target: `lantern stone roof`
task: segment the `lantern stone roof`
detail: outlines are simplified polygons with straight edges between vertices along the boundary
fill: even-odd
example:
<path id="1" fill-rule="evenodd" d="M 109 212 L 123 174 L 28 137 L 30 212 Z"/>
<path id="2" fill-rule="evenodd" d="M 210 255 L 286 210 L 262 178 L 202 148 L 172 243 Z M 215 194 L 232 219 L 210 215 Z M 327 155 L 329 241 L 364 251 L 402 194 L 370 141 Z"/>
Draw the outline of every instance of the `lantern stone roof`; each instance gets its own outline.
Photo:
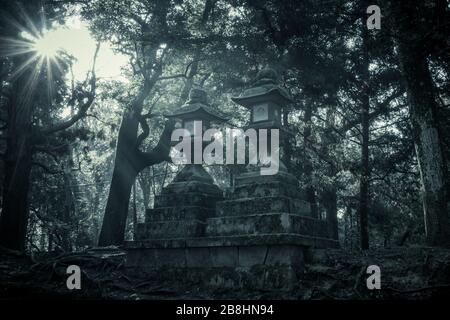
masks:
<path id="1" fill-rule="evenodd" d="M 251 88 L 247 89 L 238 97 L 232 97 L 231 99 L 236 103 L 245 107 L 249 108 L 256 103 L 268 101 L 284 104 L 288 104 L 293 102 L 287 90 L 281 87 L 277 84 L 277 80 L 278 76 L 275 70 L 267 68 L 262 70 L 258 73 L 254 84 Z"/>
<path id="2" fill-rule="evenodd" d="M 220 122 L 224 122 L 228 120 L 226 115 L 214 109 L 209 105 L 206 91 L 199 89 L 191 89 L 188 101 L 182 106 L 171 113 L 164 115 L 169 118 L 191 119 L 198 118 L 199 120 L 203 119 L 208 120 L 212 120 Z"/>

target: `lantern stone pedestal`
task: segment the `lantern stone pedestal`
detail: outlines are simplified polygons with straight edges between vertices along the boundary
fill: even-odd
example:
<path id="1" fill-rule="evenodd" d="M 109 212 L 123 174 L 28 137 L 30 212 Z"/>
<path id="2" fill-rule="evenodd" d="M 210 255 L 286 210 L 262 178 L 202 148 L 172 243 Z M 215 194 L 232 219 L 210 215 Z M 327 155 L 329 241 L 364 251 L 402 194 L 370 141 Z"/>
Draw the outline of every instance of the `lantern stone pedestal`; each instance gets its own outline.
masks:
<path id="1" fill-rule="evenodd" d="M 306 257 L 313 248 L 338 248 L 338 242 L 327 235 L 327 222 L 310 217 L 310 206 L 298 189 L 298 183 L 294 176 L 282 171 L 273 176 L 261 176 L 258 171 L 245 173 L 237 178 L 234 190 L 229 199 L 220 201 L 220 193 L 218 187 L 205 180 L 197 179 L 174 182 L 164 189 L 155 204 L 155 209 L 149 209 L 145 224 L 139 226 L 137 241 L 125 242 L 127 253 L 127 267 L 144 269 L 156 275 L 160 274 L 187 284 L 214 287 L 240 289 L 289 289 L 296 285 L 301 278 Z"/>
<path id="2" fill-rule="evenodd" d="M 154 208 L 147 210 L 145 223 L 138 224 L 137 236 L 137 240 L 189 237 L 205 236 L 206 220 L 207 218 L 214 215 L 216 202 L 223 199 L 223 193 L 214 183 L 212 178 L 201 165 L 186 165 L 169 186 L 163 188 L 161 194 L 155 197 Z"/>

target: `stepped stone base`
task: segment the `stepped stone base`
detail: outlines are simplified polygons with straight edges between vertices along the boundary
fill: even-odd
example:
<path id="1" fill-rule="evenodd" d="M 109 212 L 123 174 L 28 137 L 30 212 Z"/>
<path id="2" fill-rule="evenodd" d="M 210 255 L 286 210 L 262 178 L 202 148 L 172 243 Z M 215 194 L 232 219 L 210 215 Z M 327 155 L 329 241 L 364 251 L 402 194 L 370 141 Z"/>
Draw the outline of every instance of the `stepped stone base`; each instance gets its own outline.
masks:
<path id="1" fill-rule="evenodd" d="M 339 248 L 338 242 L 330 238 L 327 222 L 311 217 L 310 205 L 305 199 L 294 176 L 284 171 L 272 176 L 262 176 L 256 171 L 244 173 L 236 178 L 233 192 L 226 200 L 222 200 L 222 193 L 201 166 L 186 166 L 176 179 L 155 199 L 155 208 L 148 210 L 145 223 L 138 225 L 137 240 L 124 243 L 127 254 L 127 267 L 144 269 L 148 271 L 159 271 L 166 276 L 172 276 L 181 281 L 187 280 L 200 281 L 205 285 L 216 287 L 266 289 L 264 288 L 281 288 L 288 289 L 297 284 L 304 267 L 304 257 L 311 248 Z"/>
<path id="2" fill-rule="evenodd" d="M 146 213 L 146 219 L 145 223 L 138 224 L 137 231 L 137 240 L 168 238 L 191 237 L 200 237 L 205 235 L 206 223 L 207 218 L 214 215 L 216 202 L 223 199 L 223 193 L 203 167 L 199 165 L 186 165 L 172 182 L 162 190 L 161 194 L 155 197 L 154 209 L 148 209 Z"/>
<path id="3" fill-rule="evenodd" d="M 267 235 L 216 237 L 210 237 L 183 239 L 160 239 L 140 241 L 131 241 L 124 244 L 127 252 L 127 267 L 144 269 L 150 271 L 160 270 L 164 274 L 171 273 L 181 281 L 197 279 L 206 286 L 230 288 L 257 289 L 277 288 L 288 289 L 297 284 L 304 267 L 304 257 L 309 247 L 338 247 L 337 242 L 327 239 L 322 239 L 290 234 L 269 234 Z"/>
<path id="4" fill-rule="evenodd" d="M 160 239 L 126 242 L 127 259 L 126 264 L 128 268 L 137 268 L 149 271 L 160 271 L 164 276 L 173 275 L 174 279 L 180 279 L 180 281 L 199 281 L 204 285 L 212 287 L 243 289 L 290 289 L 297 284 L 304 269 L 304 257 L 311 248 L 339 248 L 338 242 L 326 238 L 310 237 L 292 234 L 273 234 L 246 236 L 211 237 L 170 239 Z"/>
<path id="5" fill-rule="evenodd" d="M 328 238 L 328 231 L 326 222 L 316 219 L 310 217 L 287 213 L 277 213 L 256 214 L 240 216 L 229 216 L 210 218 L 207 220 L 206 233 L 207 236 L 221 236 L 242 235 L 275 234 L 281 233 L 294 234 L 324 238 Z"/>

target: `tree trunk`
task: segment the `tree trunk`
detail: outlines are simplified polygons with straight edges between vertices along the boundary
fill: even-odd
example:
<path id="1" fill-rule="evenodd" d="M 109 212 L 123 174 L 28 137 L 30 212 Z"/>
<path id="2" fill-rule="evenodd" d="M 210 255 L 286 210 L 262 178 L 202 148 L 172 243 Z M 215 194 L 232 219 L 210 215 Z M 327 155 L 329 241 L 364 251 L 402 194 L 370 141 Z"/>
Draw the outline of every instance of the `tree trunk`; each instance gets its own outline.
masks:
<path id="1" fill-rule="evenodd" d="M 137 238 L 137 226 L 138 222 L 137 209 L 136 188 L 136 181 L 135 181 L 132 188 L 133 188 L 133 240 L 136 240 Z"/>
<path id="2" fill-rule="evenodd" d="M 426 41 L 435 36 L 434 30 L 429 31 L 435 25 L 429 25 L 429 28 L 423 28 L 424 24 L 431 22 L 427 20 L 420 21 L 420 17 L 424 16 L 422 11 L 427 9 L 423 2 L 394 1 L 390 3 L 394 22 L 400 67 L 406 86 L 409 104 L 411 125 L 421 180 L 423 208 L 427 243 L 432 246 L 450 246 L 450 223 L 449 219 L 450 203 L 450 196 L 447 166 L 444 149 L 444 135 L 440 129 L 438 113 L 438 106 L 435 99 L 434 87 L 427 61 L 429 47 Z M 446 7 L 445 3 L 438 1 L 438 11 Z"/>
<path id="3" fill-rule="evenodd" d="M 119 132 L 114 166 L 111 184 L 99 239 L 99 246 L 119 245 L 123 242 L 125 233 L 131 190 L 138 174 L 144 168 L 167 160 L 170 152 L 170 140 L 174 125 L 173 121 L 166 124 L 157 146 L 150 152 L 144 153 L 139 151 L 136 146 L 137 136 L 138 121 L 135 116 L 131 116 L 126 114 L 123 119 Z"/>
<path id="4" fill-rule="evenodd" d="M 313 171 L 312 163 L 308 146 L 311 144 L 311 127 L 312 111 L 312 107 L 311 103 L 308 103 L 305 110 L 304 119 L 304 123 L 305 125 L 303 137 L 304 137 L 304 165 L 303 170 L 304 178 L 306 186 L 305 192 L 307 201 L 311 204 L 311 214 L 313 218 L 318 218 L 318 210 L 316 200 L 315 190 L 313 186 L 313 179 L 312 175 Z"/>
<path id="5" fill-rule="evenodd" d="M 450 198 L 445 155 L 443 151 L 443 136 L 440 130 L 433 85 L 425 56 L 416 53 L 405 43 L 399 41 L 399 50 L 402 73 L 406 81 L 410 112 L 410 117 L 413 130 L 415 149 L 420 172 L 427 243 L 433 246 L 450 245 L 450 226 L 449 218 Z"/>
<path id="6" fill-rule="evenodd" d="M 26 81 L 27 71 L 16 80 L 11 91 L 15 93 L 14 94 L 9 104 L 8 113 L 8 120 L 7 143 L 4 168 L 5 172 L 2 209 L 0 220 L 0 245 L 10 249 L 24 251 L 28 219 L 28 201 L 29 181 L 32 165 L 32 158 L 33 158 L 31 141 L 32 135 L 32 98 L 27 90 Z M 28 57 L 21 57 L 16 60 L 18 66 L 22 60 Z"/>
<path id="7" fill-rule="evenodd" d="M 145 170 L 139 175 L 138 180 L 139 184 L 142 191 L 143 201 L 144 205 L 144 209 L 146 210 L 151 207 L 150 206 L 150 191 L 151 187 L 149 182 L 150 180 L 148 170 Z"/>
<path id="8" fill-rule="evenodd" d="M 118 136 L 113 174 L 101 230 L 98 242 L 99 246 L 118 245 L 122 244 L 124 237 L 128 212 L 131 190 L 140 169 L 137 163 L 135 146 L 136 144 L 139 121 L 130 111 L 126 111 L 123 117 Z"/>
<path id="9" fill-rule="evenodd" d="M 333 186 L 324 192 L 323 198 L 324 202 L 324 206 L 326 210 L 326 220 L 328 223 L 329 230 L 329 234 L 332 239 L 338 240 L 338 231 L 337 208 L 337 189 Z"/>
<path id="10" fill-rule="evenodd" d="M 338 168 L 331 162 L 325 170 L 327 175 L 332 181 L 330 185 L 325 185 L 322 197 L 323 204 L 326 210 L 326 220 L 328 224 L 330 238 L 331 237 L 336 240 L 339 240 L 338 229 L 337 204 L 337 191 L 335 178 L 338 172 Z M 324 155 L 328 155 L 333 153 L 334 145 L 336 144 L 336 140 L 332 134 L 328 129 L 322 136 L 322 140 L 321 153 Z M 326 116 L 326 126 L 329 127 L 335 126 L 335 110 L 332 108 L 328 108 Z"/>
<path id="11" fill-rule="evenodd" d="M 61 245 L 64 251 L 68 252 L 72 251 L 72 247 L 71 234 L 72 231 L 71 218 L 76 213 L 74 196 L 72 190 L 70 175 L 71 174 L 69 164 L 66 162 L 63 175 L 64 187 L 64 208 L 59 214 L 59 219 L 62 226 L 58 231 L 61 237 L 62 241 Z"/>
<path id="12" fill-rule="evenodd" d="M 363 41 L 361 71 L 361 78 L 363 82 L 361 101 L 361 108 L 360 112 L 361 120 L 361 162 L 360 183 L 359 204 L 360 234 L 360 246 L 363 251 L 369 249 L 369 234 L 368 227 L 369 205 L 369 181 L 370 177 L 369 158 L 369 131 L 370 127 L 369 116 L 370 102 L 369 71 L 368 32 L 363 19 L 362 39 Z"/>
<path id="13" fill-rule="evenodd" d="M 292 146 L 294 142 L 292 137 L 288 134 L 285 134 L 283 138 L 284 138 L 283 145 L 283 157 L 282 159 L 288 171 L 292 171 L 292 155 L 293 153 Z M 283 108 L 282 119 L 283 123 L 282 124 L 285 128 L 289 128 L 288 110 L 285 106 L 285 108 Z"/>

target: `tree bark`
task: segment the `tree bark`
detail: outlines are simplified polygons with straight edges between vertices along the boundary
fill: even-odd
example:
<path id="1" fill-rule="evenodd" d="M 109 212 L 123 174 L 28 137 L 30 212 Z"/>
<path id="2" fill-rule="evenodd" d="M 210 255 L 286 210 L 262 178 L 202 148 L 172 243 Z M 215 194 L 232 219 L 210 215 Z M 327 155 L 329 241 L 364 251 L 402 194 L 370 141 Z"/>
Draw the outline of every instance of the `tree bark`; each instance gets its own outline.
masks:
<path id="1" fill-rule="evenodd" d="M 140 170 L 136 154 L 137 154 L 136 145 L 139 122 L 137 116 L 132 112 L 135 112 L 140 115 L 142 108 L 143 98 L 142 101 L 136 101 L 134 105 L 139 110 L 125 111 L 118 135 L 115 160 L 111 183 L 101 230 L 99 237 L 99 246 L 120 245 L 123 241 L 124 237 L 130 197 L 132 186 Z"/>
<path id="2" fill-rule="evenodd" d="M 395 25 L 399 57 L 400 67 L 406 86 L 410 112 L 410 118 L 421 181 L 422 196 L 426 236 L 427 243 L 432 246 L 450 246 L 450 223 L 449 219 L 450 203 L 450 196 L 447 163 L 444 144 L 444 135 L 441 131 L 438 114 L 438 106 L 436 99 L 433 81 L 431 77 L 427 59 L 429 49 L 426 43 L 427 38 L 425 33 L 433 35 L 428 29 L 424 29 L 421 19 L 421 10 L 425 10 L 423 3 L 417 4 L 401 1 L 391 3 Z"/>
<path id="3" fill-rule="evenodd" d="M 450 245 L 450 226 L 449 221 L 450 195 L 448 189 L 448 174 L 443 145 L 443 136 L 440 130 L 433 85 L 425 56 L 416 54 L 405 43 L 399 43 L 399 50 L 402 72 L 406 81 L 408 98 L 410 107 L 410 118 L 413 130 L 415 149 L 419 167 L 422 189 L 422 196 L 427 243 L 433 246 Z"/>
<path id="4" fill-rule="evenodd" d="M 7 142 L 4 167 L 5 171 L 5 176 L 3 188 L 3 199 L 1 216 L 0 221 L 0 245 L 13 250 L 24 251 L 28 218 L 28 201 L 29 181 L 32 165 L 32 146 L 31 142 L 32 134 L 32 100 L 31 93 L 25 91 L 27 87 L 26 72 L 24 73 L 13 84 L 12 90 L 13 94 L 8 107 L 8 119 Z M 16 59 L 16 65 L 19 65 L 26 57 L 21 57 Z"/>
<path id="5" fill-rule="evenodd" d="M 326 211 L 326 220 L 328 225 L 330 237 L 336 240 L 339 240 L 338 229 L 337 204 L 337 191 L 335 178 L 338 172 L 338 168 L 331 161 L 325 169 L 326 174 L 332 181 L 329 185 L 325 185 L 322 195 L 322 201 Z M 335 145 L 336 141 L 334 137 L 330 131 L 326 130 L 322 135 L 322 139 L 321 154 L 328 155 L 333 153 L 333 146 Z M 335 110 L 332 108 L 328 108 L 326 116 L 326 126 L 328 127 L 335 126 Z"/>
<path id="6" fill-rule="evenodd" d="M 121 245 L 124 238 L 130 198 L 132 187 L 139 172 L 146 167 L 168 160 L 170 148 L 170 139 L 174 124 L 173 122 L 168 122 L 165 127 L 158 144 L 152 151 L 146 153 L 139 151 L 135 143 L 137 140 L 138 121 L 135 116 L 131 116 L 127 113 L 123 119 L 119 132 L 114 166 L 111 184 L 99 239 L 98 246 Z"/>
<path id="7" fill-rule="evenodd" d="M 137 238 L 137 226 L 138 222 L 137 209 L 136 188 L 136 180 L 133 185 L 133 240 L 136 240 Z"/>
<path id="8" fill-rule="evenodd" d="M 369 116 L 370 102 L 369 71 L 368 32 L 363 19 L 362 39 L 363 41 L 361 71 L 361 78 L 363 82 L 360 113 L 361 119 L 361 162 L 360 183 L 359 204 L 360 234 L 360 246 L 363 251 L 369 249 L 369 234 L 368 227 L 369 205 L 369 184 L 370 178 L 369 155 L 369 133 L 370 127 Z"/>
<path id="9" fill-rule="evenodd" d="M 312 143 L 311 140 L 311 135 L 312 107 L 311 103 L 308 103 L 305 110 L 304 118 L 304 122 L 305 126 L 303 135 L 304 141 L 304 163 L 303 170 L 304 178 L 306 186 L 305 190 L 306 196 L 307 201 L 311 204 L 311 214 L 313 218 L 318 218 L 318 210 L 316 200 L 315 190 L 313 186 L 313 177 L 312 175 L 313 171 L 312 162 L 308 146 Z"/>
<path id="10" fill-rule="evenodd" d="M 324 205 L 326 212 L 326 220 L 328 224 L 330 238 L 337 240 L 339 239 L 338 235 L 338 231 L 337 208 L 337 189 L 333 186 L 325 191 L 323 196 L 324 200 Z"/>
<path id="11" fill-rule="evenodd" d="M 150 191 L 151 187 L 149 182 L 150 178 L 149 175 L 148 170 L 145 170 L 139 175 L 138 180 L 139 184 L 142 191 L 143 201 L 144 205 L 144 209 L 147 210 L 150 206 Z"/>

